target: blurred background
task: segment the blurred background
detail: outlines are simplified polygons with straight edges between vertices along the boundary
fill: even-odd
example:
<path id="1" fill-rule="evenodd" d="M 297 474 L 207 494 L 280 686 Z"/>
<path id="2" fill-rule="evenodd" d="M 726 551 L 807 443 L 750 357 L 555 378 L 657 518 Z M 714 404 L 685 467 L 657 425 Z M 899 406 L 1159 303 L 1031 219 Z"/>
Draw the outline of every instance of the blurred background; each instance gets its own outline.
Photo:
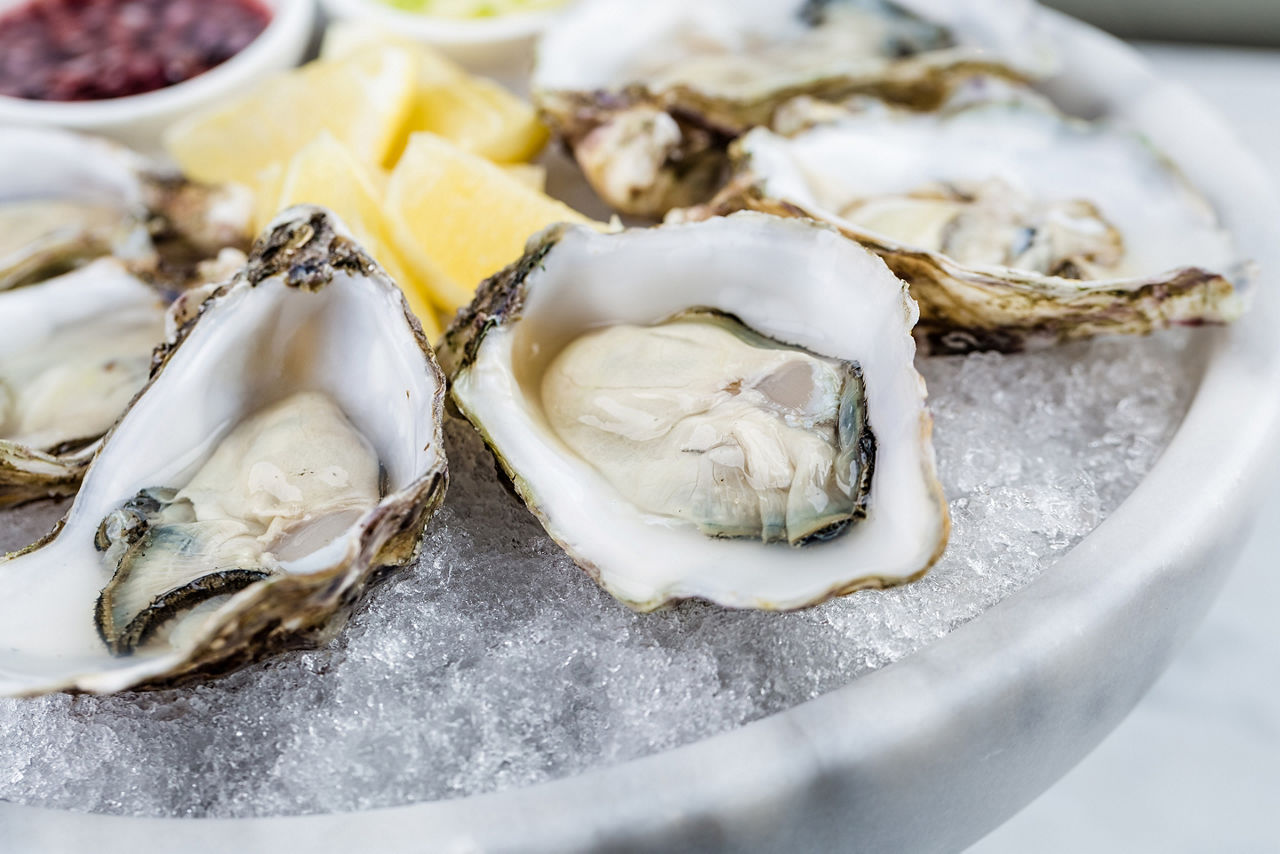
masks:
<path id="1" fill-rule="evenodd" d="M 1280 45 L 1280 0 L 1041 0 L 1042 3 L 1088 21 L 1121 37 L 1262 46 Z"/>
<path id="2" fill-rule="evenodd" d="M 1243 555 L 1209 615 L 1133 713 L 1081 764 L 1016 816 L 971 848 L 967 854 L 1149 854 L 1276 854 L 1280 848 L 1280 685 L 1275 678 L 1280 657 L 1280 636 L 1272 613 L 1263 610 L 1280 595 L 1280 491 L 1277 487 L 1263 509 Z M 1039 0 L 1132 41 L 1164 78 L 1179 82 L 1213 103 L 1280 181 L 1279 115 L 1272 106 L 1280 91 L 1280 0 Z"/>

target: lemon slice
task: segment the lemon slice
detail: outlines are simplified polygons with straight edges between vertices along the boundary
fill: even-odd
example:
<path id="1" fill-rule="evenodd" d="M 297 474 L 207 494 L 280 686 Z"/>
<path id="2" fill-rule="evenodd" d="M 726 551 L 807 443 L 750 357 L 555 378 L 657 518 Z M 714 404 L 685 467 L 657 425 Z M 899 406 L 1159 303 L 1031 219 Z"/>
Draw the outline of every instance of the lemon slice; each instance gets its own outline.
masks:
<path id="1" fill-rule="evenodd" d="M 385 200 L 385 220 L 389 225 L 391 242 L 432 291 L 441 307 L 451 310 L 470 302 L 478 283 L 521 256 L 528 237 L 555 222 L 590 223 L 588 219 L 567 206 L 530 187 L 495 164 L 463 150 L 432 134 L 418 133 L 411 138 L 405 152 L 390 177 Z"/>
<path id="2" fill-rule="evenodd" d="M 506 173 L 531 189 L 540 192 L 545 192 L 547 177 L 546 167 L 538 164 L 516 163 L 512 164 L 501 164 Z"/>
<path id="3" fill-rule="evenodd" d="M 356 239 L 402 289 L 411 308 L 418 317 L 429 340 L 434 341 L 439 337 L 440 325 L 426 288 L 401 259 L 387 239 L 380 192 L 375 178 L 329 131 L 322 131 L 315 139 L 300 150 L 284 168 L 276 204 L 277 210 L 303 202 L 328 207 L 344 221 Z"/>
<path id="4" fill-rule="evenodd" d="M 386 165 L 394 165 L 415 132 L 433 133 L 474 154 L 499 163 L 514 163 L 528 160 L 537 155 L 547 141 L 548 131 L 539 120 L 533 107 L 517 98 L 498 84 L 484 78 L 464 77 L 460 79 L 428 81 L 420 77 L 412 109 L 404 127 L 404 133 L 392 150 Z"/>
<path id="5" fill-rule="evenodd" d="M 362 162 L 380 165 L 403 136 L 403 126 L 413 108 L 419 62 L 413 50 L 390 46 L 375 50 L 360 51 L 338 61 L 313 63 L 265 80 L 248 95 L 229 104 L 198 113 L 173 125 L 164 137 L 167 150 L 190 177 L 209 182 L 234 181 L 250 184 L 270 163 L 289 160 L 293 153 L 322 131 L 328 130 Z"/>
<path id="6" fill-rule="evenodd" d="M 253 233 L 260 233 L 280 209 L 279 203 L 285 177 L 285 163 L 276 162 L 260 170 L 249 184 L 254 196 L 253 219 Z"/>
<path id="7" fill-rule="evenodd" d="M 548 133 L 533 107 L 493 81 L 472 75 L 439 52 L 389 33 L 376 25 L 345 20 L 332 26 L 326 34 L 321 56 L 323 60 L 345 59 L 385 49 L 389 45 L 413 52 L 418 62 L 413 105 L 400 134 L 382 165 L 393 167 L 414 132 L 429 132 L 441 136 L 463 149 L 496 162 L 515 163 L 532 159 L 546 144 Z"/>

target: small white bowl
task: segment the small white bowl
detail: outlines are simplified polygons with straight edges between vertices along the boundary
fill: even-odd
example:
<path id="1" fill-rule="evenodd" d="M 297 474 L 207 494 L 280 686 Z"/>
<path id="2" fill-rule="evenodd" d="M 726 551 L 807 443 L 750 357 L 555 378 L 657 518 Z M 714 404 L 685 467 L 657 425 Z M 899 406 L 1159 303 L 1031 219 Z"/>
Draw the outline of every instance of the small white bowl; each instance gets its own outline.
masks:
<path id="1" fill-rule="evenodd" d="M 376 0 L 322 0 L 325 11 L 333 20 L 355 20 L 379 26 L 392 33 L 405 36 L 434 47 L 469 69 L 498 75 L 526 71 L 532 60 L 532 49 L 537 38 L 548 25 L 572 3 L 567 1 L 562 7 L 534 12 L 519 12 L 477 19 L 457 19 L 399 10 Z"/>
<path id="2" fill-rule="evenodd" d="M 158 153 L 161 133 L 175 120 L 189 113 L 227 99 L 246 90 L 268 73 L 295 66 L 303 59 L 314 31 L 316 14 L 314 0 L 260 0 L 272 11 L 272 19 L 264 31 L 240 53 L 214 68 L 187 81 L 146 93 L 103 100 L 66 102 L 40 101 L 0 96 L 0 124 L 52 126 L 108 136 L 147 153 Z M 0 15 L 23 4 L 29 0 L 0 0 Z"/>

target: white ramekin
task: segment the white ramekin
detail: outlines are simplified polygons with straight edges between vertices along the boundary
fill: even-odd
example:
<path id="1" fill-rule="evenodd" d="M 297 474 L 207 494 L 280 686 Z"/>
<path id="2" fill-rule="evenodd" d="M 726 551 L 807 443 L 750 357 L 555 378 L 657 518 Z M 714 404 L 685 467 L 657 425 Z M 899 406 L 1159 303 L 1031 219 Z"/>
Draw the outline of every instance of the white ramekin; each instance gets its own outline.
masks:
<path id="1" fill-rule="evenodd" d="M 37 101 L 0 96 L 0 125 L 29 125 L 52 126 L 104 135 L 149 153 L 158 152 L 161 133 L 175 120 L 197 109 L 206 107 L 245 91 L 266 74 L 294 66 L 302 60 L 311 40 L 315 24 L 315 0 L 261 0 L 272 12 L 272 20 L 265 30 L 241 52 L 222 64 L 188 81 L 143 94 L 95 101 L 61 102 Z M 28 0 L 0 0 L 0 14 L 21 5 Z"/>
<path id="2" fill-rule="evenodd" d="M 469 69 L 500 75 L 509 72 L 523 71 L 531 63 L 533 45 L 540 34 L 571 2 L 560 8 L 536 12 L 514 13 L 479 19 L 453 19 L 399 10 L 376 0 L 323 0 L 324 11 L 333 20 L 355 20 L 380 26 L 391 32 L 433 46 Z"/>

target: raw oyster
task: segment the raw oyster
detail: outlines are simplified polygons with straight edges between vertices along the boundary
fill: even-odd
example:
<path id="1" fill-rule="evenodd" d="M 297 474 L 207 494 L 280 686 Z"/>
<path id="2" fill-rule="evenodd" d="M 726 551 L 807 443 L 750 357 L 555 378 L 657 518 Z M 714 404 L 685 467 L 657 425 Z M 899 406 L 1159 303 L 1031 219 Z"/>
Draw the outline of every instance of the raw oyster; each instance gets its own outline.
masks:
<path id="1" fill-rule="evenodd" d="M 114 574 L 97 599 L 96 622 L 100 636 L 115 654 L 132 653 L 176 614 L 214 597 L 232 594 L 327 545 L 378 504 L 381 494 L 378 455 L 328 394 L 304 390 L 267 406 L 237 424 L 182 489 L 144 489 L 101 522 L 96 543 Z"/>
<path id="2" fill-rule="evenodd" d="M 533 79 L 534 97 L 555 131 L 569 145 L 596 191 L 615 208 L 627 213 L 654 216 L 708 199 L 722 178 L 726 143 L 748 128 L 767 123 L 778 105 L 802 92 L 830 99 L 865 93 L 924 109 L 935 108 L 958 83 L 979 72 L 1023 79 L 1047 74 L 1056 65 L 1032 4 L 1015 0 L 712 0 L 656 0 L 638 8 L 626 0 L 606 0 L 578 5 L 543 38 Z"/>
<path id="3" fill-rule="evenodd" d="M 688 311 L 655 326 L 613 325 L 575 338 L 548 366 L 540 389 L 544 410 L 555 434 L 578 455 L 591 463 L 622 496 L 647 514 L 687 521 L 709 536 L 755 538 L 798 545 L 839 536 L 852 523 L 865 518 L 876 444 L 866 420 L 866 392 L 859 364 L 825 358 L 781 345 L 750 330 L 732 317 L 704 311 Z"/>
<path id="4" fill-rule="evenodd" d="M 795 118 L 807 105 L 788 106 L 789 121 L 800 129 L 788 136 L 758 127 L 733 144 L 734 178 L 706 210 L 672 213 L 675 220 L 746 209 L 821 219 L 877 252 L 909 285 L 922 313 L 915 335 L 931 353 L 963 352 L 973 349 L 1020 350 L 1103 333 L 1145 333 L 1170 326 L 1230 322 L 1244 309 L 1239 288 L 1248 275 L 1212 208 L 1144 137 L 1109 124 L 1068 119 L 1041 100 L 1027 97 L 963 104 L 929 115 L 879 107 L 834 113 L 831 104 L 809 105 L 820 118 L 809 127 Z"/>
<path id="5" fill-rule="evenodd" d="M 108 430 L 148 379 L 153 349 L 164 341 L 166 302 L 156 290 L 127 272 L 117 258 L 102 258 L 74 271 L 36 285 L 0 292 L 0 507 L 40 498 L 73 494 L 98 445 L 97 440 Z"/>
<path id="6" fill-rule="evenodd" d="M 214 256 L 224 247 L 247 248 L 252 196 L 242 187 L 197 185 L 112 142 L 61 131 L 30 128 L 5 128 L 0 137 L 0 290 L 48 278 L 102 255 L 116 255 L 134 274 L 171 283 L 184 283 L 200 261 Z"/>
<path id="7" fill-rule="evenodd" d="M 600 234 L 586 228 L 557 226 L 532 239 L 524 259 L 483 284 L 474 303 L 459 313 L 440 350 L 457 405 L 485 438 L 519 493 L 556 541 L 611 594 L 639 611 L 693 596 L 733 607 L 796 609 L 862 588 L 898 584 L 923 574 L 942 552 L 950 523 L 935 471 L 923 383 L 913 366 L 915 308 L 901 283 L 874 256 L 825 227 L 747 213 L 700 223 Z"/>
<path id="8" fill-rule="evenodd" d="M 406 563 L 415 552 L 426 520 L 441 502 L 448 475 L 442 448 L 443 377 L 400 291 L 326 211 L 305 206 L 283 212 L 258 242 L 244 270 L 216 292 L 159 352 L 151 379 L 104 441 L 64 522 L 42 542 L 0 563 L 0 694 L 30 694 L 62 689 L 108 692 L 222 672 L 282 648 L 319 642 L 333 635 L 378 569 Z"/>

